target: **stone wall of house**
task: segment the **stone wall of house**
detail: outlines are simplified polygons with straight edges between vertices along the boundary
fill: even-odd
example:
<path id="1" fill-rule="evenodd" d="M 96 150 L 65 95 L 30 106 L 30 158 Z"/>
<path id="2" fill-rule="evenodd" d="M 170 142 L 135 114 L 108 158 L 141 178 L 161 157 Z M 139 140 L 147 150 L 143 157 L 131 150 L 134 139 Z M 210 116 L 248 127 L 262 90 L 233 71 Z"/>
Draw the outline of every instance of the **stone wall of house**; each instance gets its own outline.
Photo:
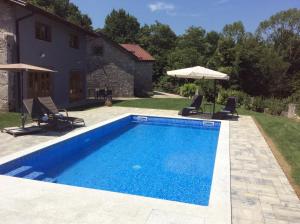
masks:
<path id="1" fill-rule="evenodd" d="M 14 7 L 3 0 L 0 0 L 0 59 L 0 64 L 5 64 L 14 62 L 15 42 L 15 20 Z M 14 108 L 16 106 L 14 100 L 16 98 L 13 89 L 14 88 L 13 84 L 15 79 L 14 75 L 4 71 L 0 71 L 0 111 L 7 111 Z"/>
<path id="2" fill-rule="evenodd" d="M 152 83 L 153 67 L 153 62 L 143 62 L 139 61 L 141 62 L 136 62 L 136 66 L 135 83 L 135 95 L 138 96 L 145 96 L 149 95 L 150 91 L 151 93 L 153 89 Z"/>
<path id="3" fill-rule="evenodd" d="M 134 96 L 134 76 L 136 67 L 134 59 L 122 51 L 109 41 L 103 38 L 99 37 L 100 38 L 89 38 L 87 46 L 87 89 L 93 89 L 97 88 L 102 89 L 106 86 L 113 91 L 113 96 L 122 96 L 129 97 Z"/>

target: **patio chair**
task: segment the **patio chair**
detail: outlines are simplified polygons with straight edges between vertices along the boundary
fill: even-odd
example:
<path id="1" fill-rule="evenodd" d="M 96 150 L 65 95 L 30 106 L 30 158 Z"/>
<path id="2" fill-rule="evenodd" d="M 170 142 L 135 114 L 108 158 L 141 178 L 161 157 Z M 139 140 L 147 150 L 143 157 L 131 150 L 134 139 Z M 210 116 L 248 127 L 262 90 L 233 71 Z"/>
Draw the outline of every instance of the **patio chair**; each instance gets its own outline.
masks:
<path id="1" fill-rule="evenodd" d="M 75 117 L 71 117 L 68 115 L 68 111 L 65 109 L 58 109 L 57 107 L 50 96 L 48 97 L 38 97 L 38 101 L 39 101 L 43 108 L 49 116 L 49 117 L 59 121 L 66 122 L 70 124 L 73 129 L 74 125 L 78 125 L 85 126 L 85 122 L 84 119 Z M 65 114 L 65 115 L 61 113 L 62 112 L 66 113 Z"/>
<path id="2" fill-rule="evenodd" d="M 101 90 L 97 89 L 96 92 L 96 98 L 99 99 L 105 99 L 106 94 L 104 89 L 99 89 Z"/>
<path id="3" fill-rule="evenodd" d="M 221 113 L 229 115 L 227 114 L 229 114 L 233 116 L 236 113 L 238 117 L 238 113 L 236 109 L 237 107 L 237 98 L 235 97 L 228 97 L 227 101 L 225 106 L 221 112 Z"/>
<path id="4" fill-rule="evenodd" d="M 203 112 L 203 110 L 201 106 L 203 100 L 203 96 L 201 95 L 195 95 L 193 98 L 191 105 L 188 107 L 183 108 L 178 114 L 184 116 L 188 116 L 190 115 L 199 113 L 199 111 Z"/>
<path id="5" fill-rule="evenodd" d="M 32 121 L 37 122 L 38 124 L 39 127 L 41 123 L 44 123 L 49 124 L 51 121 L 45 117 L 45 113 L 44 113 L 38 100 L 39 99 L 33 98 L 28 98 L 30 99 L 25 99 L 24 98 L 23 103 L 27 111 L 27 114 L 31 117 Z"/>

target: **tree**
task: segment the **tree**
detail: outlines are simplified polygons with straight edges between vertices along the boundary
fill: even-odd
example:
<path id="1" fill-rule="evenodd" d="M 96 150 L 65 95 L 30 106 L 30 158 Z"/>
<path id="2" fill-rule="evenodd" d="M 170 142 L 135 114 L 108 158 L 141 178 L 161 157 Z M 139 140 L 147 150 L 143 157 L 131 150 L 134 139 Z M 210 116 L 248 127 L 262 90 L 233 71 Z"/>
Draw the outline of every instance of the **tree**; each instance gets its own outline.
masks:
<path id="1" fill-rule="evenodd" d="M 156 21 L 156 23 L 151 25 L 144 25 L 141 29 L 139 35 L 139 44 L 153 55 L 156 60 L 154 67 L 154 71 L 153 79 L 156 83 L 162 75 L 165 74 L 168 59 L 168 55 L 171 50 L 175 48 L 176 44 L 176 39 L 177 37 L 173 30 L 167 25 L 160 23 Z"/>
<path id="2" fill-rule="evenodd" d="M 261 95 L 266 96 L 271 96 L 282 97 L 286 96 L 290 94 L 288 84 L 289 86 L 289 81 L 285 78 L 287 67 L 288 69 L 289 64 L 285 62 L 281 56 L 276 52 L 274 48 L 271 48 L 263 43 L 258 41 L 255 37 L 251 36 L 245 39 L 243 44 L 238 50 L 239 60 L 238 64 L 239 68 L 239 80 L 241 88 L 247 93 L 251 95 L 257 96 Z"/>
<path id="3" fill-rule="evenodd" d="M 199 27 L 195 27 L 191 26 L 193 27 L 188 28 L 185 33 L 181 36 L 178 37 L 176 46 L 180 48 L 192 48 L 196 49 L 198 53 L 200 53 L 204 54 L 206 50 L 205 39 L 205 35 L 206 31 L 203 28 Z"/>
<path id="4" fill-rule="evenodd" d="M 28 2 L 34 5 L 42 8 L 45 10 L 65 19 L 75 24 L 87 29 L 92 29 L 92 22 L 88 15 L 84 14 L 82 14 L 78 7 L 72 3 L 69 2 L 69 0 L 28 0 Z"/>
<path id="5" fill-rule="evenodd" d="M 225 25 L 223 29 L 223 34 L 225 38 L 227 38 L 231 39 L 236 43 L 241 42 L 245 34 L 245 29 L 243 23 L 240 21 L 236 22 L 233 22 L 235 23 Z"/>
<path id="6" fill-rule="evenodd" d="M 214 31 L 210 31 L 212 32 L 208 32 L 205 37 L 206 50 L 206 54 L 207 62 L 209 58 L 213 56 L 213 55 L 217 49 L 218 45 L 218 40 L 219 42 L 220 37 L 219 33 L 218 33 Z"/>
<path id="7" fill-rule="evenodd" d="M 196 66 L 201 64 L 202 59 L 201 55 L 197 50 L 197 49 L 193 47 L 185 48 L 180 48 L 178 47 L 170 53 L 168 57 L 168 69 L 178 69 Z"/>
<path id="8" fill-rule="evenodd" d="M 277 52 L 282 56 L 284 60 L 290 64 L 288 69 L 286 78 L 292 81 L 291 85 L 295 89 L 298 82 L 299 75 L 297 75 L 300 70 L 300 9 L 293 8 L 295 9 L 291 9 L 277 13 L 265 21 L 261 22 L 256 32 L 257 36 L 264 41 L 271 47 L 274 47 Z"/>
<path id="9" fill-rule="evenodd" d="M 109 37 L 113 40 L 119 43 L 136 43 L 140 27 L 140 25 L 136 17 L 133 16 L 128 13 L 123 9 L 119 9 L 121 10 L 114 10 L 106 17 L 103 32 Z"/>
<path id="10" fill-rule="evenodd" d="M 177 37 L 173 30 L 171 29 L 169 25 L 163 24 L 157 21 L 156 20 L 155 24 L 150 25 L 146 25 L 141 28 L 139 35 L 139 43 L 148 50 L 151 54 L 156 55 L 161 55 L 165 53 L 169 50 L 174 48 L 176 44 L 176 39 Z"/>
<path id="11" fill-rule="evenodd" d="M 259 37 L 269 42 L 274 44 L 276 48 L 282 48 L 285 46 L 289 46 L 287 50 L 290 51 L 292 47 L 292 43 L 290 41 L 294 39 L 294 38 L 298 39 L 300 35 L 300 9 L 293 8 L 295 9 L 291 9 L 277 13 L 269 18 L 269 19 L 264 21 L 260 23 L 258 28 L 256 32 Z"/>

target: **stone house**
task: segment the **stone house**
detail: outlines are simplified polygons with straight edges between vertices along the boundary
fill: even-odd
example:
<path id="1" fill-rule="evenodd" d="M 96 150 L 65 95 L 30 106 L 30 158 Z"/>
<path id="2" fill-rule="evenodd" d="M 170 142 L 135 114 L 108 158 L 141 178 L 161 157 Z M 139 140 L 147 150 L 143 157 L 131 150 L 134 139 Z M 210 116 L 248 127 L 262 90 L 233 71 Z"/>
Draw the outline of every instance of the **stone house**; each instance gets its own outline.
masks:
<path id="1" fill-rule="evenodd" d="M 25 98 L 50 95 L 59 106 L 64 107 L 86 104 L 89 91 L 106 87 L 113 91 L 113 96 L 129 96 L 140 95 L 152 91 L 152 68 L 154 59 L 144 51 L 140 58 L 140 46 L 138 52 L 113 42 L 103 34 L 84 29 L 78 26 L 33 5 L 21 0 L 0 0 L 0 64 L 23 63 L 44 67 L 58 71 L 54 74 L 40 73 L 25 73 L 23 86 Z M 17 74 L 11 74 L 0 70 L 0 110 L 16 110 L 20 104 L 19 99 L 20 82 Z"/>

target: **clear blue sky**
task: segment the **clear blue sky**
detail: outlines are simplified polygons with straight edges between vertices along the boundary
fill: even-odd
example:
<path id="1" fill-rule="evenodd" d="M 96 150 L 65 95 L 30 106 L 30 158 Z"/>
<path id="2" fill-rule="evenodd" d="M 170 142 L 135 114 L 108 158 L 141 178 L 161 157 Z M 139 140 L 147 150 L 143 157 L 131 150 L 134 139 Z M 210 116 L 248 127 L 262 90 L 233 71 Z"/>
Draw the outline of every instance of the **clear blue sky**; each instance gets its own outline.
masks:
<path id="1" fill-rule="evenodd" d="M 138 19 L 141 24 L 152 24 L 157 20 L 163 23 L 169 24 L 174 31 L 178 34 L 182 33 L 190 26 L 201 26 L 209 31 L 212 30 L 221 31 L 224 25 L 240 20 L 244 23 L 247 31 L 254 32 L 260 21 L 264 20 L 279 11 L 288 9 L 289 8 L 300 8 L 300 0 L 165 0 L 152 1 L 142 0 L 70 0 L 80 8 L 82 12 L 87 13 L 92 19 L 94 28 L 103 28 L 105 17 L 110 13 L 112 9 L 118 9 L 123 8 Z"/>

